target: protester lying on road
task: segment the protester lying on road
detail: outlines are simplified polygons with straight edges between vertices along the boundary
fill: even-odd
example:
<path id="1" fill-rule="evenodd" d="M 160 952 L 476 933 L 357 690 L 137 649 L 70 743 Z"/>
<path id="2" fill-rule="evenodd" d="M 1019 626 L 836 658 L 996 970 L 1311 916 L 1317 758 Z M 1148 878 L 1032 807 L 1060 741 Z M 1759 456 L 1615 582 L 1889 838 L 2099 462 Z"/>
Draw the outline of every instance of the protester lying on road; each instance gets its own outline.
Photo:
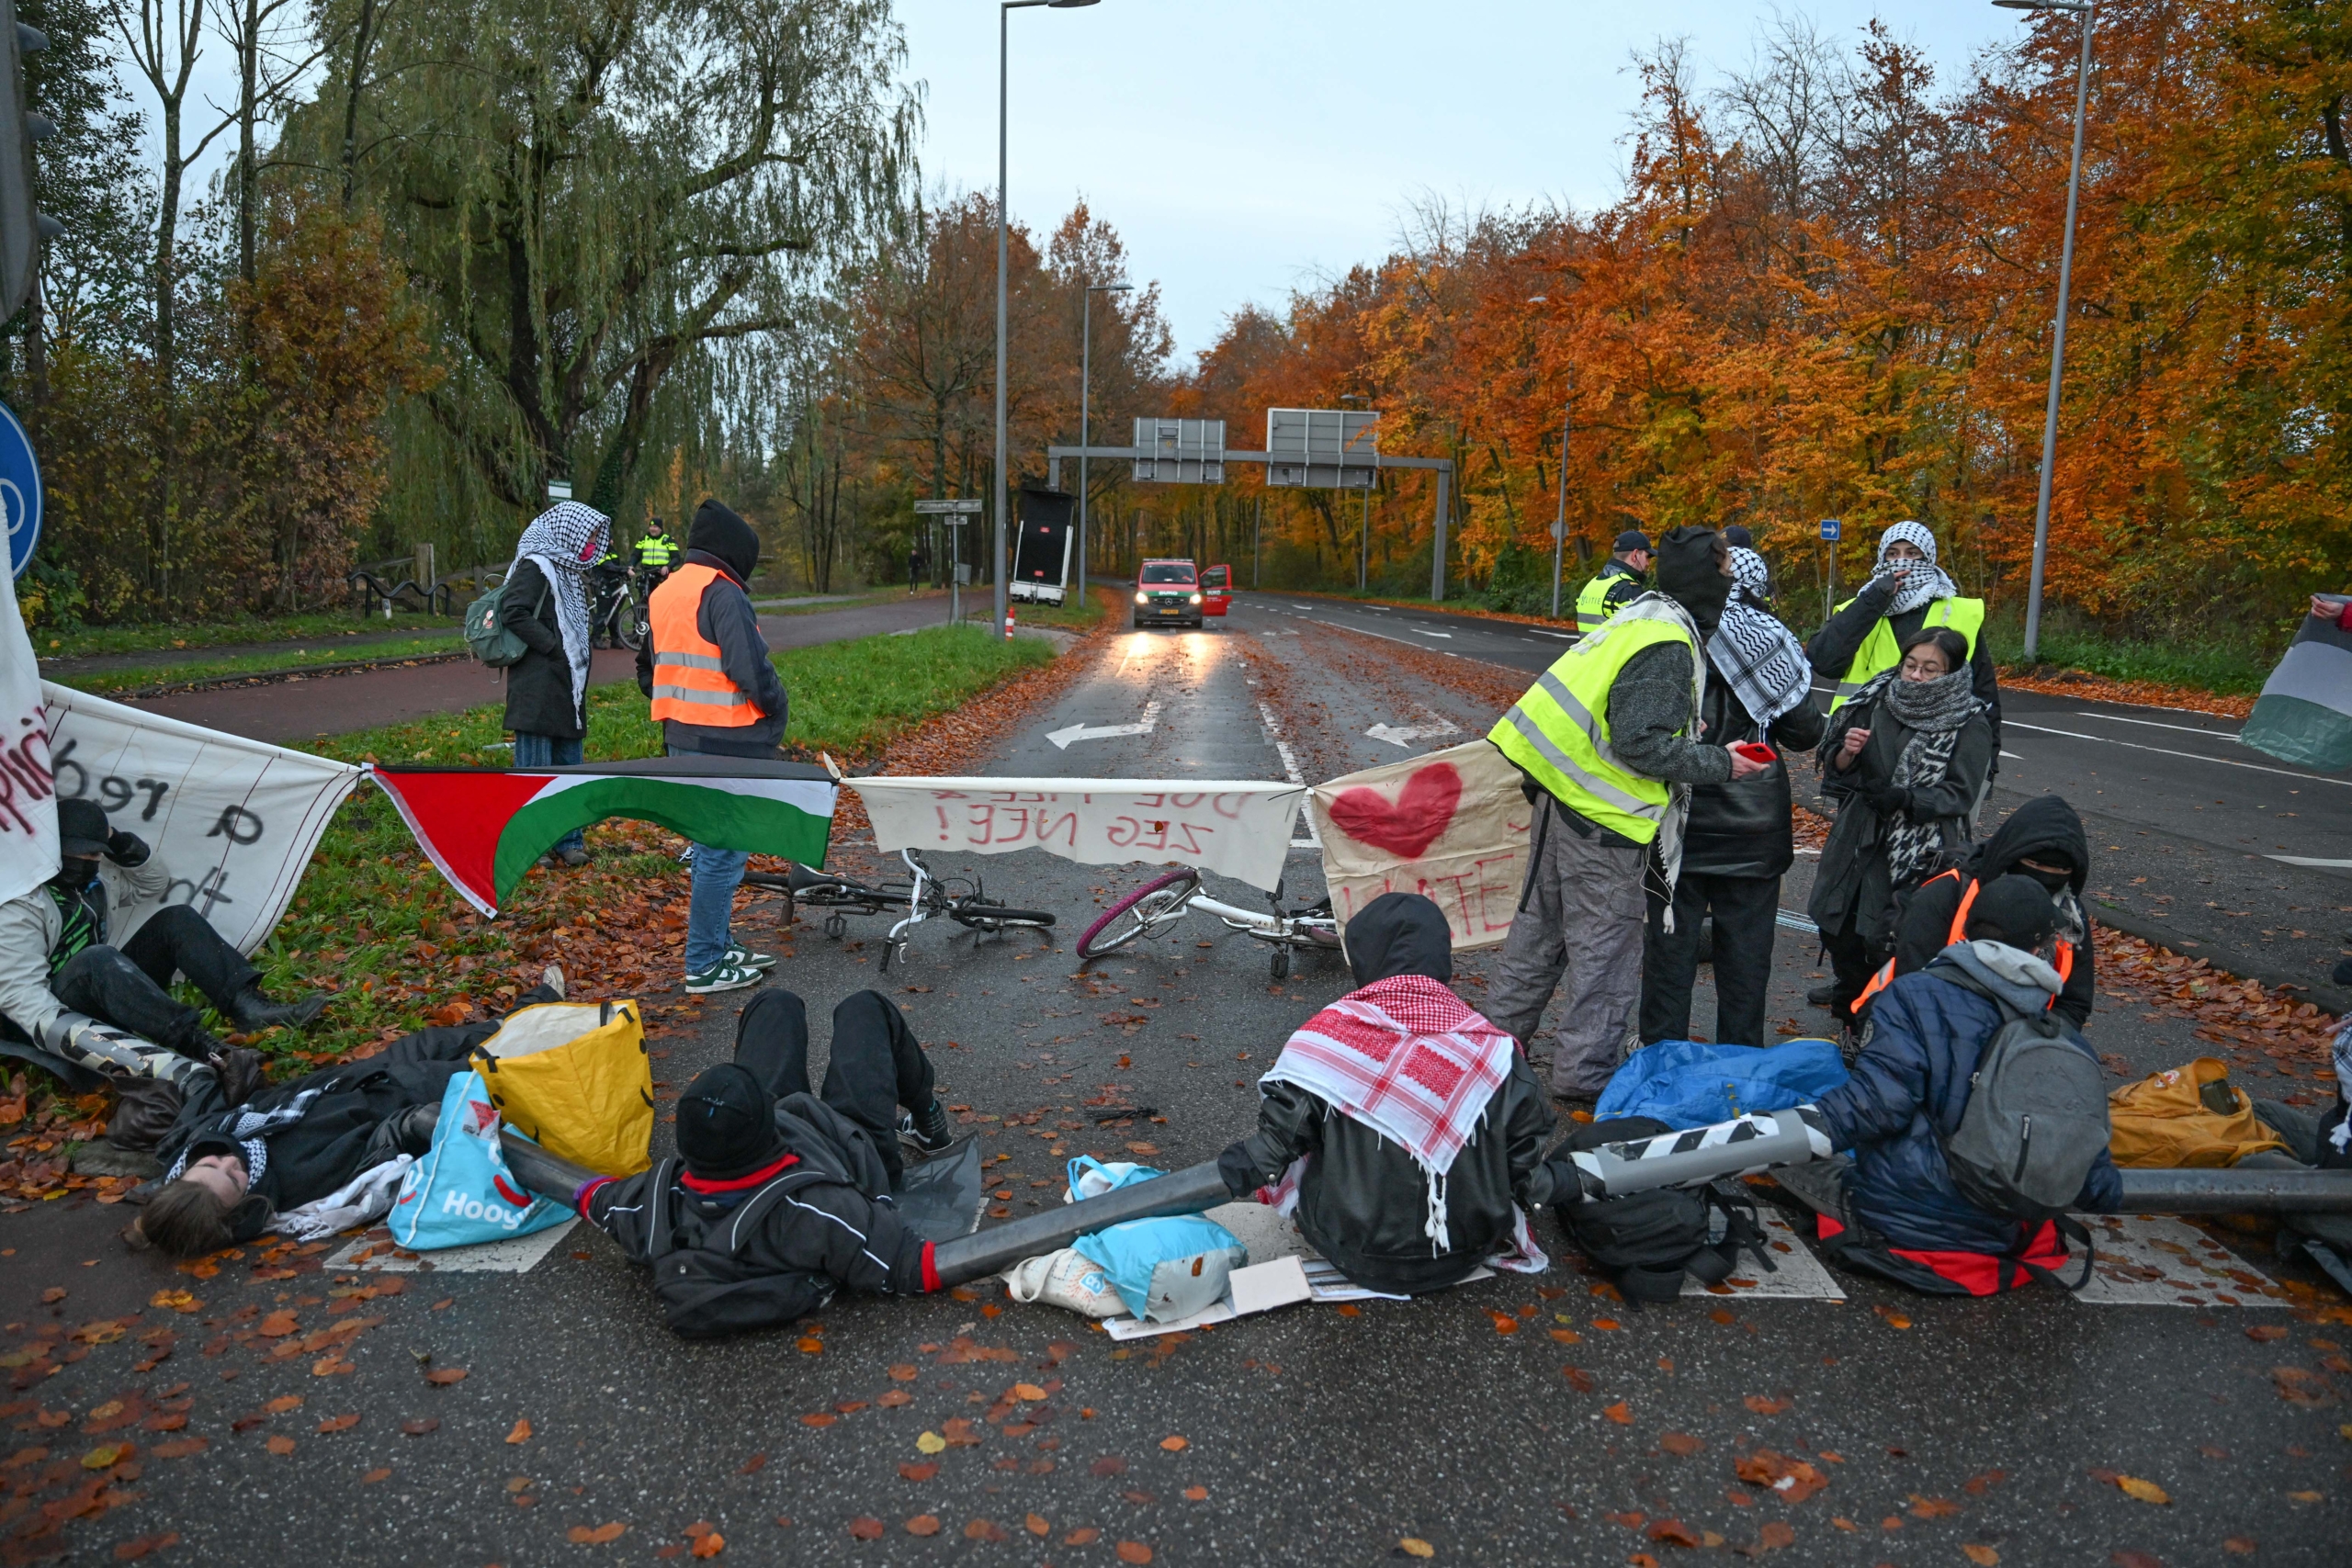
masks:
<path id="1" fill-rule="evenodd" d="M 874 990 L 858 992 L 837 1006 L 822 1098 L 809 1092 L 806 1008 L 791 991 L 770 987 L 754 996 L 739 1019 L 735 1060 L 706 1069 L 686 1089 L 676 1111 L 678 1156 L 634 1177 L 594 1179 L 574 1194 L 573 1206 L 615 1239 L 630 1261 L 650 1266 L 671 1329 L 686 1337 L 703 1337 L 777 1325 L 821 1309 L 840 1288 L 911 1295 L 939 1289 L 932 1243 L 912 1232 L 890 1197 L 903 1185 L 902 1142 L 919 1156 L 944 1152 L 955 1141 L 933 1093 L 932 1066 L 897 1006 Z"/>
<path id="2" fill-rule="evenodd" d="M 1848 1083 L 1817 1101 L 1834 1145 L 1852 1157 L 1778 1171 L 1775 1178 L 1818 1212 L 1824 1251 L 1837 1260 L 1937 1293 L 1992 1294 L 2067 1264 L 2066 1222 L 1997 1213 L 1965 1194 L 1955 1177 L 1951 1145 L 1973 1095 L 1987 1092 L 1979 1073 L 1988 1048 L 2014 1019 L 2054 1019 L 2065 1043 L 2093 1063 L 2089 1107 L 2054 1101 L 2036 1109 L 2048 1140 L 2085 1165 L 2079 1190 L 2063 1208 L 2111 1213 L 2122 1193 L 2107 1145 L 2105 1109 L 2090 1050 L 2052 1006 L 2064 985 L 2048 958 L 2056 932 L 2056 910 L 2042 886 L 2014 874 L 1985 884 L 1970 909 L 1964 935 L 1921 971 L 1899 976 L 1877 997 L 1866 1016 L 1865 1043 Z M 2073 1141 L 2058 1131 L 2086 1111 L 2097 1121 L 2087 1138 Z"/>
<path id="3" fill-rule="evenodd" d="M 1376 1292 L 1410 1293 L 1455 1284 L 1483 1264 L 1544 1266 L 1526 1220 L 1555 1191 L 1555 1175 L 1542 1162 L 1554 1118 L 1516 1042 L 1453 993 L 1450 928 L 1439 907 L 1423 896 L 1391 892 L 1375 898 L 1348 923 L 1345 946 L 1358 988 L 1317 1014 L 1292 1035 L 1261 1083 L 1258 1131 L 1225 1150 L 1218 1162 L 1230 1193 L 1290 1209 L 1311 1244 L 1352 1282 Z"/>
<path id="4" fill-rule="evenodd" d="M 401 1154 L 420 1155 L 432 1144 L 433 1120 L 450 1077 L 464 1069 L 473 1050 L 497 1032 L 495 1021 L 428 1028 L 396 1040 L 374 1057 L 319 1069 L 258 1092 L 231 1111 L 183 1115 L 158 1152 L 169 1164 L 164 1183 L 150 1195 L 124 1239 L 178 1257 L 196 1257 L 251 1240 L 273 1228 L 277 1217 L 333 1194 L 355 1178 Z M 561 969 L 549 966 L 539 985 L 517 999 L 516 1007 L 564 999 Z"/>
<path id="5" fill-rule="evenodd" d="M 1964 863 L 1930 878 L 1912 895 L 1896 925 L 1894 954 L 1861 995 L 1863 1003 L 1897 976 L 1923 968 L 1949 945 L 1962 939 L 1965 919 L 1983 887 L 1998 877 L 2020 874 L 2045 888 L 2058 916 L 2054 966 L 2065 984 L 2053 1008 L 2078 1030 L 2086 1027 L 2095 1002 L 2094 946 L 2080 895 L 2087 875 L 2088 840 L 2079 816 L 2062 797 L 2042 795 L 2025 801 Z"/>
<path id="6" fill-rule="evenodd" d="M 170 870 L 136 834 L 113 828 L 96 803 L 77 798 L 59 802 L 62 866 L 47 884 L 0 906 L 0 1012 L 8 1038 L 31 1043 L 75 1069 L 170 1085 L 140 1100 L 142 1125 L 134 1130 L 119 1115 L 109 1140 L 129 1150 L 150 1147 L 186 1101 L 203 1109 L 243 1097 L 259 1078 L 259 1055 L 246 1050 L 235 1054 L 202 1027 L 198 1010 L 173 998 L 168 988 L 175 972 L 185 975 L 238 1031 L 308 1024 L 325 1007 L 323 994 L 279 1004 L 262 993 L 256 970 L 189 905 L 170 905 L 153 913 L 119 948 L 108 944 L 109 910 L 159 896 L 170 886 Z"/>

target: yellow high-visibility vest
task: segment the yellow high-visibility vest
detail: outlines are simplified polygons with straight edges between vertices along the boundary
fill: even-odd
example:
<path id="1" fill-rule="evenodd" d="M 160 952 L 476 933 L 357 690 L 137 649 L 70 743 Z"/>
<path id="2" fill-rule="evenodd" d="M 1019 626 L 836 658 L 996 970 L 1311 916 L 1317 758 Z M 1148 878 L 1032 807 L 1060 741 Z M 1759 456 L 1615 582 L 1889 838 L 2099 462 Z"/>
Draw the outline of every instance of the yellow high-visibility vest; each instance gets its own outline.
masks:
<path id="1" fill-rule="evenodd" d="M 1900 662 L 1900 650 L 1889 618 L 1882 617 L 1864 639 L 1848 672 L 1837 682 L 1837 694 L 1829 709 L 1833 713 L 1871 679 Z M 1932 601 L 1927 610 L 1921 628 L 1949 627 L 1960 633 L 1967 643 L 1969 660 L 1973 658 L 1987 611 L 1984 600 L 1956 597 Z M 1854 603 L 1851 599 L 1837 606 L 1839 613 Z"/>
<path id="2" fill-rule="evenodd" d="M 1599 628 L 1611 614 L 1606 604 L 1607 594 L 1621 582 L 1630 583 L 1638 592 L 1641 580 L 1625 572 L 1604 570 L 1583 585 L 1577 597 L 1575 607 L 1576 625 L 1579 633 L 1589 633 Z"/>
<path id="3" fill-rule="evenodd" d="M 1593 821 L 1641 844 L 1655 839 L 1669 803 L 1668 784 L 1627 770 L 1618 762 L 1610 745 L 1608 694 L 1617 676 L 1637 653 L 1668 641 L 1691 647 L 1690 637 L 1673 621 L 1642 618 L 1611 618 L 1556 660 L 1492 728 L 1487 738 L 1564 804 Z"/>

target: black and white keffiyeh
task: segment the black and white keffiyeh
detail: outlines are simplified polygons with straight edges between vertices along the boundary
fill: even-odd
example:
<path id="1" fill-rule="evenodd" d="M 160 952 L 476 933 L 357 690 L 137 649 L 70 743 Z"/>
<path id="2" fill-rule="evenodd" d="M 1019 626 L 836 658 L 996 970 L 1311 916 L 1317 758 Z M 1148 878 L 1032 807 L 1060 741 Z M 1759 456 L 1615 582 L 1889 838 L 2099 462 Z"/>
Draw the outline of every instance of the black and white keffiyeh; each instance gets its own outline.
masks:
<path id="1" fill-rule="evenodd" d="M 1925 558 L 1924 563 L 1908 563 L 1900 586 L 1887 612 L 1891 615 L 1905 614 L 1938 599 L 1959 598 L 1959 588 L 1937 564 L 1938 547 L 1933 533 L 1924 525 L 1909 519 L 1889 526 L 1879 542 L 1875 569 L 1876 576 L 1891 575 L 1887 550 L 1894 543 L 1905 542 L 1917 547 Z"/>
<path id="2" fill-rule="evenodd" d="M 1973 694 L 1972 671 L 1965 666 L 1932 682 L 1905 682 L 1898 670 L 1884 671 L 1856 694 L 1849 710 L 1866 716 L 1883 710 L 1911 732 L 1897 760 L 1891 783 L 1910 790 L 1945 782 L 1961 729 L 1984 708 Z M 1881 842 L 1888 857 L 1891 886 L 1898 889 L 1915 885 L 1935 870 L 1944 844 L 1937 822 L 1916 823 L 1899 810 L 1883 820 Z M 1826 766 L 1845 727 L 1833 727 L 1822 742 L 1822 761 Z"/>
<path id="3" fill-rule="evenodd" d="M 592 650 L 584 578 L 589 566 L 603 557 L 608 548 L 610 524 L 607 516 L 582 503 L 563 500 L 548 508 L 525 529 L 518 542 L 515 560 L 530 559 L 540 570 L 550 588 L 571 677 L 576 716 L 584 716 L 583 702 Z"/>
<path id="4" fill-rule="evenodd" d="M 1706 643 L 1709 660 L 1730 687 L 1761 730 L 1805 700 L 1811 682 L 1811 669 L 1802 646 L 1775 616 L 1755 605 L 1769 587 L 1769 569 L 1754 550 L 1737 547 L 1730 550 L 1736 590 L 1722 611 L 1716 630 Z"/>

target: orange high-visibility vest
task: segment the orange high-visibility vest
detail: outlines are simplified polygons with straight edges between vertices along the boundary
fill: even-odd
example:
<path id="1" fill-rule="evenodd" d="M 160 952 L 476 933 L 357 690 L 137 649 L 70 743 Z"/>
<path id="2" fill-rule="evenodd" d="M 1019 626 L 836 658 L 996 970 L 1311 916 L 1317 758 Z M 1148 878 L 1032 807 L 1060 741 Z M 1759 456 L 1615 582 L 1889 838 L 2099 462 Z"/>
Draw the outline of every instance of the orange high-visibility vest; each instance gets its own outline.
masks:
<path id="1" fill-rule="evenodd" d="M 1948 934 L 1946 946 L 1964 941 L 1964 927 L 1974 898 L 1982 885 L 1973 878 L 1962 895 Z M 1854 1007 L 1857 1011 L 1895 977 L 1895 959 L 1890 958 L 1873 976 L 1856 1000 Z M 2063 942 L 2058 944 L 2054 966 L 2063 983 L 2069 979 L 2074 963 L 2074 942 Z M 1957 869 L 1949 869 L 1929 882 L 1961 875 Z"/>
<path id="2" fill-rule="evenodd" d="M 705 590 L 723 575 L 716 567 L 691 563 L 677 570 L 650 595 L 649 605 L 654 682 L 650 712 L 652 718 L 717 728 L 748 727 L 765 716 L 752 696 L 729 680 L 723 669 L 722 649 L 699 633 L 697 616 Z"/>

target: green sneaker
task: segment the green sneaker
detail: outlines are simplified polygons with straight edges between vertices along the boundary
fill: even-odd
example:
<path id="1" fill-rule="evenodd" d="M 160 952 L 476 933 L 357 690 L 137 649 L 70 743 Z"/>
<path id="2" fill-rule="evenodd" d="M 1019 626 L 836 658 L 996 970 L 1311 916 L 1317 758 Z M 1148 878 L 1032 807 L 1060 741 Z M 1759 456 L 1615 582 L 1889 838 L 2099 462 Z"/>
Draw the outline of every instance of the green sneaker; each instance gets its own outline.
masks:
<path id="1" fill-rule="evenodd" d="M 737 942 L 729 946 L 723 957 L 723 963 L 763 972 L 772 969 L 777 961 L 775 955 L 755 951 Z"/>
<path id="2" fill-rule="evenodd" d="M 696 995 L 727 991 L 758 985 L 763 977 L 758 970 L 739 965 L 723 959 L 707 970 L 686 976 L 684 987 L 686 994 Z"/>

